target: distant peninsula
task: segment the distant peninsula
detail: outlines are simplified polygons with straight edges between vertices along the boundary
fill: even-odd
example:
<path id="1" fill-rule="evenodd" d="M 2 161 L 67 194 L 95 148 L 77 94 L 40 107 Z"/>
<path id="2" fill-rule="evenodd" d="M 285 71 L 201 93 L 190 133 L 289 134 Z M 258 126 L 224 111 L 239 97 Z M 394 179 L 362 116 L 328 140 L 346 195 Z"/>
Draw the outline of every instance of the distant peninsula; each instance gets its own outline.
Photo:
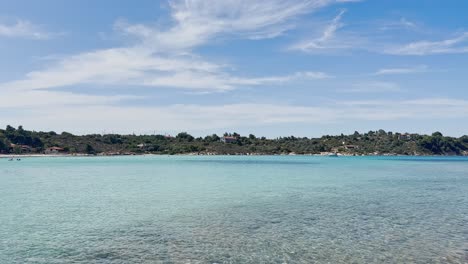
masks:
<path id="1" fill-rule="evenodd" d="M 443 136 L 439 131 L 427 136 L 413 133 L 396 133 L 380 130 L 363 133 L 356 132 L 350 135 L 326 135 L 319 138 L 315 138 L 288 136 L 271 139 L 256 136 L 252 134 L 244 136 L 237 133 L 214 134 L 203 137 L 194 137 L 186 132 L 182 132 L 174 136 L 164 135 L 132 135 L 104 134 L 74 135 L 70 133 L 41 132 L 26 130 L 21 126 L 17 128 L 8 125 L 5 129 L 0 129 L 0 154 L 5 155 L 123 155 L 158 154 L 171 155 L 180 154 L 203 155 L 352 155 L 449 155 L 468 156 L 468 136 L 463 136 L 459 138 Z"/>

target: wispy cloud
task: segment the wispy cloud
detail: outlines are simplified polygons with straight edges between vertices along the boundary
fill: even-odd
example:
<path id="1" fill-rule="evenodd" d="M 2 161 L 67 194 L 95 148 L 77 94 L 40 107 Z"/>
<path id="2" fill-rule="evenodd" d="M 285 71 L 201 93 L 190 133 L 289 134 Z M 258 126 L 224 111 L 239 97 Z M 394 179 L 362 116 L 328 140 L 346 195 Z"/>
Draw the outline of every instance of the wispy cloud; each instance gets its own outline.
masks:
<path id="1" fill-rule="evenodd" d="M 362 82 L 356 83 L 351 85 L 351 88 L 342 90 L 345 92 L 354 93 L 375 93 L 396 92 L 400 92 L 401 90 L 400 86 L 398 84 L 391 82 L 373 81 L 369 81 L 367 82 Z"/>
<path id="2" fill-rule="evenodd" d="M 23 91 L 19 97 L 17 91 L 5 90 L 0 90 L 0 98 L 2 98 L 2 102 L 0 109 L 16 109 L 21 108 L 22 110 L 29 109 L 36 109 L 42 107 L 53 107 L 57 109 L 64 107 L 82 107 L 100 105 L 112 105 L 123 101 L 130 100 L 140 99 L 140 97 L 129 95 L 106 96 L 102 95 L 91 95 L 77 94 L 69 92 L 53 91 L 45 90 Z"/>
<path id="3" fill-rule="evenodd" d="M 276 0 L 267 1 L 229 0 L 222 1 L 212 0 L 204 1 L 188 0 L 186 1 L 171 1 L 171 7 L 173 11 L 173 17 L 177 24 L 176 30 L 184 32 L 189 32 L 206 37 L 219 33 L 239 34 L 248 38 L 259 38 L 275 36 L 279 35 L 291 26 L 286 24 L 293 18 L 325 6 L 333 2 L 328 0 L 301 0 L 297 1 L 289 0 L 284 1 Z"/>
<path id="4" fill-rule="evenodd" d="M 418 24 L 416 22 L 410 21 L 403 17 L 399 19 L 401 20 L 395 21 L 387 22 L 381 27 L 379 28 L 382 30 L 388 30 L 403 29 L 414 30 L 418 28 Z"/>
<path id="5" fill-rule="evenodd" d="M 404 56 L 402 55 L 409 55 L 418 56 L 440 54 L 455 54 L 468 53 L 468 32 L 459 33 L 452 37 L 442 40 L 416 40 L 422 38 L 426 30 L 423 30 L 418 22 L 411 21 L 403 17 L 399 21 L 376 22 L 372 25 L 352 30 L 345 30 L 345 24 L 341 22 L 343 18 L 345 11 L 343 10 L 319 31 L 318 36 L 304 40 L 298 42 L 289 46 L 286 50 L 294 50 L 312 54 L 321 53 L 339 53 L 345 51 L 364 51 L 373 53 Z M 393 40 L 398 38 L 405 39 L 417 39 L 408 43 L 399 43 Z M 402 29 L 406 32 L 396 38 L 393 31 Z"/>
<path id="6" fill-rule="evenodd" d="M 188 0 L 175 0 L 170 2 L 171 16 L 174 23 L 172 27 L 165 30 L 141 24 L 132 25 L 120 20 L 115 26 L 127 34 L 141 38 L 145 44 L 151 46 L 156 50 L 161 49 L 165 51 L 184 50 L 190 49 L 206 43 L 215 37 L 222 35 L 251 39 L 257 39 L 277 37 L 286 31 L 294 27 L 294 21 L 300 16 L 336 2 L 329 0 L 288 0 L 284 1 L 276 0 L 267 1 L 263 0 L 250 1 L 244 0 L 228 0 L 222 1 L 210 0 L 206 1 Z"/>
<path id="7" fill-rule="evenodd" d="M 141 86 L 189 89 L 203 91 L 220 91 L 231 90 L 238 86 L 254 86 L 268 84 L 279 84 L 290 81 L 330 78 L 327 74 L 322 72 L 299 72 L 288 75 L 280 76 L 252 77 L 242 77 L 234 76 L 222 71 L 225 69 L 220 65 L 211 63 L 189 56 L 173 56 L 166 58 L 149 54 L 146 49 L 130 48 L 103 50 L 82 54 L 63 59 L 60 63 L 45 70 L 28 73 L 26 79 L 0 84 L 0 88 L 27 90 L 70 86 L 82 83 L 86 84 L 111 85 L 137 85 Z"/>
<path id="8" fill-rule="evenodd" d="M 428 70 L 428 66 L 426 65 L 420 65 L 418 66 L 411 67 L 393 68 L 387 68 L 381 69 L 376 72 L 375 71 L 375 75 L 388 75 L 405 74 L 420 73 L 427 72 Z"/>
<path id="9" fill-rule="evenodd" d="M 39 26 L 32 23 L 26 20 L 18 20 L 14 23 L 7 24 L 3 23 L 0 23 L 0 37 L 17 38 L 40 39 L 48 39 L 54 34 L 43 31 Z"/>
<path id="10" fill-rule="evenodd" d="M 235 84 L 257 85 L 268 84 L 277 84 L 299 80 L 311 80 L 331 78 L 331 76 L 323 72 L 315 72 L 310 71 L 306 72 L 297 72 L 293 74 L 280 76 L 273 76 L 257 78 L 234 78 L 229 81 Z"/>
<path id="11" fill-rule="evenodd" d="M 319 37 L 311 40 L 307 40 L 293 45 L 288 49 L 293 50 L 298 50 L 306 52 L 313 52 L 318 50 L 335 49 L 344 47 L 343 43 L 337 43 L 337 41 L 334 41 L 336 33 L 343 25 L 341 22 L 342 17 L 346 11 L 342 10 L 329 24 L 325 26 Z"/>
<path id="12" fill-rule="evenodd" d="M 171 76 L 173 76 L 175 87 L 179 83 L 177 74 L 186 73 L 192 73 L 192 75 L 200 75 L 211 76 L 217 74 L 221 66 L 207 62 L 188 56 L 174 56 L 167 58 L 160 56 L 153 56 L 149 50 L 137 47 L 121 48 L 102 50 L 80 54 L 64 58 L 55 65 L 53 65 L 44 70 L 36 71 L 28 73 L 25 79 L 2 84 L 0 86 L 11 89 L 37 89 L 69 86 L 83 83 L 87 84 L 91 83 L 103 85 L 119 84 L 148 85 L 157 79 L 166 80 Z M 195 79 L 192 85 L 186 88 L 200 87 L 201 82 Z M 218 85 L 214 85 L 214 87 L 206 87 L 206 89 L 224 89 Z"/>
<path id="13" fill-rule="evenodd" d="M 383 100 L 361 101 L 351 101 L 341 102 L 344 108 L 349 107 L 356 115 L 368 120 L 386 120 L 409 119 L 418 119 L 453 118 L 468 117 L 468 101 L 450 98 L 417 98 L 419 99 L 403 100 Z M 431 113 L 431 115 L 427 115 L 427 113 Z"/>
<path id="14" fill-rule="evenodd" d="M 468 53 L 468 32 L 465 32 L 454 38 L 438 41 L 418 41 L 403 45 L 389 48 L 384 51 L 386 53 L 396 55 L 422 55 L 443 54 L 447 54 Z"/>
<path id="15" fill-rule="evenodd" d="M 30 72 L 22 79 L 0 84 L 0 87 L 23 89 L 34 89 L 70 86 L 80 84 L 117 85 L 139 85 L 153 87 L 168 87 L 206 91 L 223 91 L 233 89 L 238 86 L 278 83 L 305 78 L 323 78 L 327 75 L 321 72 L 295 73 L 285 76 L 242 77 L 227 71 L 223 65 L 208 61 L 194 54 L 195 48 L 208 43 L 213 39 L 221 35 L 249 39 L 268 38 L 280 35 L 286 30 L 294 26 L 293 22 L 297 17 L 336 2 L 331 0 L 289 0 L 257 1 L 237 0 L 217 1 L 175 0 L 170 2 L 172 25 L 166 28 L 137 24 L 130 24 L 119 20 L 115 26 L 117 31 L 137 39 L 134 45 L 85 52 L 65 57 L 39 70 Z"/>

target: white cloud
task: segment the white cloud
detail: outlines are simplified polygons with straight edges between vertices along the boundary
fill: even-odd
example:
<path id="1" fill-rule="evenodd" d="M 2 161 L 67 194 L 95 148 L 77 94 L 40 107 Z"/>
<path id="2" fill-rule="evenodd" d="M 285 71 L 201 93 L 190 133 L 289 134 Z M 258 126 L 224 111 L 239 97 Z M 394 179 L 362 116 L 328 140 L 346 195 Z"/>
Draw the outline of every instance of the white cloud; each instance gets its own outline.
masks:
<path id="1" fill-rule="evenodd" d="M 418 65 L 420 66 L 401 68 L 386 68 L 378 70 L 375 74 L 376 75 L 386 75 L 405 74 L 419 73 L 426 72 L 428 69 L 429 68 L 425 65 Z"/>
<path id="2" fill-rule="evenodd" d="M 61 61 L 57 64 L 45 70 L 31 72 L 22 80 L 0 84 L 0 88 L 24 90 L 60 87 L 81 84 L 118 85 L 134 85 L 154 87 L 169 87 L 185 89 L 193 89 L 203 91 L 218 91 L 231 90 L 238 86 L 254 86 L 268 84 L 279 84 L 289 81 L 305 79 L 322 79 L 330 76 L 322 72 L 300 72 L 289 75 L 246 78 L 248 77 L 236 77 L 224 72 L 222 66 L 204 61 L 190 56 L 177 56 L 165 57 L 151 55 L 149 50 L 137 48 L 121 48 L 96 51 L 69 57 Z"/>
<path id="3" fill-rule="evenodd" d="M 48 91 L 41 90 L 29 91 L 22 91 L 19 95 L 16 91 L 6 90 L 0 90 L 0 98 L 2 98 L 2 103 L 0 107 L 3 111 L 7 109 L 24 110 L 25 108 L 34 109 L 38 107 L 53 107 L 58 109 L 67 106 L 83 107 L 93 105 L 109 105 L 120 102 L 124 100 L 138 99 L 140 97 L 128 95 L 107 96 L 89 95 L 76 94 L 68 92 Z"/>
<path id="4" fill-rule="evenodd" d="M 394 22 L 395 21 L 385 23 L 380 29 L 383 30 L 390 30 L 401 29 L 414 30 L 418 28 L 419 27 L 417 23 L 415 22 L 410 21 L 403 17 L 398 21 Z"/>
<path id="5" fill-rule="evenodd" d="M 67 86 L 86 83 L 124 85 L 124 84 L 145 85 L 149 85 L 150 80 L 160 78 L 163 80 L 168 78 L 171 74 L 183 72 L 199 72 L 200 74 L 215 74 L 220 70 L 221 66 L 188 56 L 167 57 L 159 56 L 152 56 L 150 51 L 146 49 L 138 47 L 121 48 L 102 50 L 80 54 L 64 58 L 57 63 L 43 70 L 28 73 L 25 79 L 6 83 L 0 84 L 0 88 L 19 89 L 31 89 L 50 88 Z M 215 87 L 206 87 L 206 89 L 218 89 L 221 87 L 217 86 Z M 193 83 L 197 83 L 196 79 Z"/>
<path id="6" fill-rule="evenodd" d="M 130 107 L 108 106 L 67 107 L 58 109 L 50 108 L 37 108 L 33 111 L 23 111 L 24 116 L 20 122 L 27 127 L 32 127 L 36 129 L 51 130 L 59 128 L 77 133 L 87 133 L 112 129 L 120 133 L 126 133 L 150 131 L 187 131 L 194 131 L 251 126 L 259 126 L 271 124 L 312 121 L 317 122 L 328 115 L 327 111 L 319 108 L 287 106 L 264 104 L 233 104 L 212 106 L 200 105 L 173 105 L 157 107 Z M 6 116 L 2 121 L 6 123 L 16 124 L 19 119 Z"/>
<path id="7" fill-rule="evenodd" d="M 206 1 L 190 0 L 184 1 L 172 1 L 171 6 L 173 10 L 173 17 L 177 22 L 180 28 L 190 29 L 182 32 L 193 31 L 200 35 L 206 34 L 223 33 L 240 34 L 250 38 L 258 38 L 275 36 L 279 35 L 290 26 L 285 24 L 291 19 L 331 3 L 327 0 L 271 0 L 267 1 L 263 0 L 252 1 L 246 0 L 227 0 L 223 1 L 211 0 Z"/>
<path id="8" fill-rule="evenodd" d="M 442 118 L 446 119 L 457 118 L 468 118 L 468 101 L 449 98 L 420 98 L 418 99 L 397 101 L 389 100 L 365 101 L 354 101 L 342 102 L 344 108 L 349 107 L 356 116 L 369 120 L 382 120 L 417 119 L 433 119 Z"/>
<path id="9" fill-rule="evenodd" d="M 222 1 L 212 0 L 201 1 L 197 0 L 175 0 L 170 2 L 171 15 L 174 25 L 170 28 L 165 30 L 141 24 L 132 25 L 122 21 L 116 22 L 116 28 L 126 33 L 140 38 L 147 46 L 151 46 L 155 52 L 164 51 L 185 51 L 206 43 L 216 37 L 223 35 L 231 35 L 242 38 L 256 39 L 277 37 L 286 31 L 294 27 L 294 21 L 300 16 L 336 2 L 331 0 L 257 0 L 253 1 L 247 0 L 226 0 Z"/>
<path id="10" fill-rule="evenodd" d="M 374 93 L 393 92 L 400 92 L 401 90 L 400 86 L 398 84 L 390 82 L 374 81 L 370 81 L 368 82 L 362 82 L 353 84 L 351 88 L 343 90 L 344 92 L 363 93 Z"/>
<path id="11" fill-rule="evenodd" d="M 111 105 L 89 105 L 85 107 L 80 107 L 75 105 L 49 106 L 44 105 L 33 109 L 23 108 L 21 113 L 4 114 L 0 116 L 3 124 L 22 125 L 36 129 L 47 130 L 63 129 L 75 133 L 93 133 L 111 129 L 115 132 L 122 133 L 146 133 L 154 131 L 163 132 L 188 131 L 192 132 L 203 131 L 228 130 L 246 128 L 250 129 L 279 124 L 320 124 L 344 122 L 407 120 L 468 118 L 468 101 L 446 98 L 423 98 L 414 100 L 338 101 L 330 104 L 311 106 L 286 105 L 282 104 L 242 104 L 214 105 L 210 106 L 193 104 L 185 105 L 152 106 L 138 107 Z"/>
<path id="12" fill-rule="evenodd" d="M 322 32 L 320 37 L 310 40 L 303 41 L 299 43 L 293 45 L 288 49 L 293 50 L 298 50 L 306 52 L 313 52 L 319 50 L 343 48 L 343 43 L 338 44 L 336 40 L 334 42 L 336 33 L 343 25 L 341 22 L 341 19 L 345 12 L 343 9 L 328 25 L 326 25 Z"/>
<path id="13" fill-rule="evenodd" d="M 420 55 L 443 54 L 447 54 L 468 53 L 468 32 L 464 32 L 457 37 L 440 41 L 418 41 L 407 44 L 402 46 L 392 47 L 385 50 L 384 52 L 389 54 L 398 55 Z"/>
<path id="14" fill-rule="evenodd" d="M 257 78 L 232 78 L 228 81 L 234 84 L 243 85 L 253 85 L 274 84 L 279 84 L 292 81 L 299 80 L 305 80 L 324 79 L 332 77 L 322 72 L 313 72 L 309 71 L 307 72 L 297 72 L 293 74 L 281 76 L 273 76 Z"/>
<path id="15" fill-rule="evenodd" d="M 45 39 L 49 38 L 52 34 L 42 31 L 39 26 L 35 25 L 28 21 L 24 20 L 18 20 L 12 24 L 0 24 L 0 37 L 18 38 L 41 39 Z"/>
<path id="16" fill-rule="evenodd" d="M 417 55 L 421 56 L 425 55 L 442 54 L 457 54 L 468 53 L 468 32 L 463 32 L 453 37 L 442 40 L 418 40 L 405 44 L 392 42 L 391 39 L 395 37 L 396 32 L 390 33 L 391 30 L 403 29 L 413 31 L 409 33 L 407 31 L 405 37 L 417 38 L 422 33 L 428 33 L 423 31 L 418 23 L 402 18 L 398 22 L 372 23 L 381 25 L 377 27 L 360 28 L 359 32 L 354 32 L 350 30 L 342 30 L 345 25 L 341 21 L 345 11 L 341 11 L 332 21 L 325 25 L 316 37 L 303 40 L 289 46 L 286 50 L 296 50 L 311 54 L 320 53 L 333 53 L 342 52 L 348 50 L 359 50 L 376 53 L 395 55 Z"/>
<path id="17" fill-rule="evenodd" d="M 119 20 L 114 27 L 125 35 L 137 37 L 137 41 L 134 45 L 86 52 L 65 57 L 41 69 L 27 73 L 23 79 L 0 84 L 0 88 L 17 89 L 38 89 L 71 86 L 81 84 L 114 85 L 140 85 L 152 87 L 169 87 L 210 91 L 221 91 L 233 89 L 237 86 L 270 84 L 275 82 L 279 83 L 302 78 L 322 78 L 327 76 L 322 72 L 297 73 L 286 76 L 246 77 L 234 76 L 221 65 L 207 61 L 193 54 L 193 49 L 223 35 L 245 38 L 262 38 L 278 36 L 294 25 L 289 23 L 299 16 L 335 2 L 330 0 L 264 0 L 250 1 L 244 0 L 209 1 L 183 0 L 169 2 L 173 25 L 168 28 L 163 28 L 139 24 L 130 24 Z"/>

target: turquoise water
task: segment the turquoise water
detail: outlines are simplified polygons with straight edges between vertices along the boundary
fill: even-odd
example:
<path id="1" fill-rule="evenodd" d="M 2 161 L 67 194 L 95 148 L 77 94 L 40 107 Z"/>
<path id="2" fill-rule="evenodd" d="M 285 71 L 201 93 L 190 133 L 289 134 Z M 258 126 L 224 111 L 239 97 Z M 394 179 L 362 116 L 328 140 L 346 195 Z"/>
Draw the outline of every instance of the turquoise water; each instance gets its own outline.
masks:
<path id="1" fill-rule="evenodd" d="M 265 157 L 232 156 L 228 157 L 146 156 L 140 157 L 26 158 L 21 161 L 0 160 L 0 263 L 468 263 L 468 158 L 340 157 L 279 156 Z"/>

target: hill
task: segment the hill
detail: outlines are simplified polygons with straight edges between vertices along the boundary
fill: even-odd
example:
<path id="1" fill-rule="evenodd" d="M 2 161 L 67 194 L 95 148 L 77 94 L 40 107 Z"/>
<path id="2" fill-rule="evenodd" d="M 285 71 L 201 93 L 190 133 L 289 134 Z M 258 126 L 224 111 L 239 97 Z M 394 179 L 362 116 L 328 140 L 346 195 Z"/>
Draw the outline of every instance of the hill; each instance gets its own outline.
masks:
<path id="1" fill-rule="evenodd" d="M 251 154 L 258 155 L 340 153 L 347 155 L 468 155 L 468 136 L 457 138 L 444 136 L 440 132 L 436 132 L 431 135 L 425 135 L 387 132 L 383 130 L 371 131 L 364 133 L 355 132 L 351 135 L 328 135 L 318 138 L 296 137 L 292 136 L 269 139 L 253 135 L 243 136 L 236 133 L 225 133 L 222 137 L 215 134 L 196 138 L 185 132 L 180 133 L 174 137 L 159 135 L 129 135 L 107 134 L 74 135 L 70 133 L 40 132 L 26 130 L 21 126 L 17 128 L 8 125 L 5 129 L 0 129 L 0 153 L 7 154 L 27 154 L 50 153 L 115 155 L 152 153 L 157 154 L 185 154 L 190 153 L 212 155 Z"/>

